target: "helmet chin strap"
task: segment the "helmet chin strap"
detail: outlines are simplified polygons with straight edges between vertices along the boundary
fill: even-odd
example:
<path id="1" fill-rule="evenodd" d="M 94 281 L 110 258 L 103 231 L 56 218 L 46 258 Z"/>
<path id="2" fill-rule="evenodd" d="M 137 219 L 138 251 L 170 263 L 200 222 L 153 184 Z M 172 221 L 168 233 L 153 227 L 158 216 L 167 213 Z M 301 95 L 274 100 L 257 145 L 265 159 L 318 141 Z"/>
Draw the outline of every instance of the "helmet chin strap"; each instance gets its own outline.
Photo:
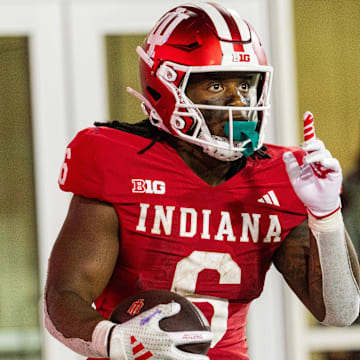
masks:
<path id="1" fill-rule="evenodd" d="M 233 161 L 237 160 L 243 156 L 244 155 L 240 152 L 236 152 L 236 154 L 233 150 L 216 147 L 213 145 L 203 145 L 203 152 L 212 157 L 222 161 Z M 222 144 L 227 144 L 227 139 L 220 137 L 216 136 L 212 136 L 213 140 L 214 141 L 219 144 L 224 143 Z"/>
<path id="2" fill-rule="evenodd" d="M 238 159 L 242 157 L 245 147 L 243 147 L 244 143 L 240 144 L 233 143 L 233 146 L 238 147 L 238 151 L 234 151 L 234 149 L 229 147 L 230 144 L 228 138 L 214 135 L 211 134 L 207 126 L 201 126 L 201 132 L 199 138 L 206 141 L 206 143 L 200 144 L 206 154 L 212 157 L 222 161 L 233 161 Z M 245 144 L 248 142 L 246 140 Z"/>

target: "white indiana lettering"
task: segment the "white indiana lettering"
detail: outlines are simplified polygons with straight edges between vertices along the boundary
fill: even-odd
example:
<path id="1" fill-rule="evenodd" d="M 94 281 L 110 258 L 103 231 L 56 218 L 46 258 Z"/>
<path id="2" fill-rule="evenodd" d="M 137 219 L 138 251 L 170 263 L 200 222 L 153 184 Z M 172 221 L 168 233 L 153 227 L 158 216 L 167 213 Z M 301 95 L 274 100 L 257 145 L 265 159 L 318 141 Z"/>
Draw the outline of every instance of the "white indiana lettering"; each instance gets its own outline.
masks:
<path id="1" fill-rule="evenodd" d="M 249 242 L 258 243 L 260 235 L 260 220 L 269 224 L 266 235 L 262 239 L 262 243 L 280 242 L 282 229 L 278 216 L 274 214 L 269 214 L 268 218 L 262 218 L 261 214 L 251 213 L 241 213 L 241 224 L 237 223 L 234 225 L 241 226 L 239 237 L 235 235 L 231 217 L 231 213 L 227 211 L 221 211 L 219 224 L 217 226 L 217 231 L 213 233 L 210 232 L 210 225 L 212 210 L 208 209 L 203 209 L 199 212 L 193 208 L 187 208 L 183 207 L 177 208 L 174 206 L 152 205 L 150 209 L 150 204 L 140 203 L 140 212 L 136 230 L 140 232 L 146 232 L 149 228 L 151 233 L 159 235 L 163 234 L 169 236 L 174 235 L 174 231 L 178 231 L 178 236 L 185 238 L 192 238 L 201 230 L 200 238 L 206 240 L 215 239 L 213 240 L 234 242 L 238 239 L 242 243 L 247 243 Z M 177 229 L 173 229 L 173 218 L 176 217 L 175 224 L 179 224 Z M 148 216 L 149 211 L 154 213 L 154 217 Z M 202 229 L 201 226 L 201 219 L 202 221 Z"/>
<path id="2" fill-rule="evenodd" d="M 246 213 L 242 213 L 243 222 L 242 229 L 242 234 L 240 240 L 242 242 L 249 242 L 249 238 L 248 234 L 250 231 L 253 242 L 257 243 L 258 242 L 259 230 L 259 220 L 261 216 L 260 214 L 251 214 L 253 218 L 253 221 L 251 221 L 250 216 L 250 214 Z"/>
<path id="3" fill-rule="evenodd" d="M 163 206 L 161 205 L 155 205 L 155 215 L 153 227 L 151 230 L 152 235 L 153 234 L 161 234 L 160 226 L 160 222 L 162 224 L 164 231 L 166 235 L 170 235 L 171 233 L 173 212 L 175 208 L 174 206 L 166 206 L 166 215 L 165 215 Z"/>
<path id="4" fill-rule="evenodd" d="M 273 242 L 280 242 L 281 238 L 280 236 L 281 234 L 281 226 L 278 217 L 275 215 L 269 215 L 270 221 L 270 223 L 267 234 L 264 240 L 265 243 L 269 243 L 271 242 L 271 238 L 273 238 Z"/>
<path id="5" fill-rule="evenodd" d="M 140 212 L 138 224 L 137 223 L 136 229 L 137 231 L 144 232 L 146 231 L 145 223 L 147 215 L 147 211 L 150 205 L 148 204 L 146 204 L 140 203 Z"/>
<path id="6" fill-rule="evenodd" d="M 209 217 L 210 219 L 211 210 L 205 209 L 202 210 L 203 218 L 203 229 L 201 234 L 201 238 L 204 239 L 210 239 L 209 228 Z"/>
<path id="7" fill-rule="evenodd" d="M 229 241 L 235 241 L 236 239 L 234 235 L 230 217 L 230 213 L 222 210 L 221 214 L 221 218 L 217 233 L 215 236 L 215 240 L 224 240 L 224 236 L 222 235 L 226 234 L 228 236 L 227 239 Z"/>
<path id="8" fill-rule="evenodd" d="M 183 237 L 192 237 L 196 234 L 197 230 L 197 213 L 195 209 L 191 208 L 185 208 L 181 207 L 180 210 L 180 236 Z M 190 228 L 188 231 L 187 226 L 190 222 Z M 188 218 L 190 218 L 190 221 L 188 221 Z"/>

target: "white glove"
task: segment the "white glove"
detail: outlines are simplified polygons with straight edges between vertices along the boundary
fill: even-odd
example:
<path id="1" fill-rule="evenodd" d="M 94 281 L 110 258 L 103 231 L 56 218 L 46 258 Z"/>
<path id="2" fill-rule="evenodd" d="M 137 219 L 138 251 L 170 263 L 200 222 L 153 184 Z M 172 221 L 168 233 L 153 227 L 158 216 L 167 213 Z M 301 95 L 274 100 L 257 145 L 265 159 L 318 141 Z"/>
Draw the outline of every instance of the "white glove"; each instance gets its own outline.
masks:
<path id="1" fill-rule="evenodd" d="M 110 344 L 110 360 L 148 359 L 155 360 L 170 360 L 174 359 L 181 360 L 209 360 L 208 356 L 195 354 L 182 351 L 175 347 L 178 345 L 198 343 L 211 341 L 213 335 L 208 331 L 198 331 L 168 332 L 161 330 L 159 326 L 159 321 L 164 318 L 172 316 L 176 314 L 180 311 L 181 307 L 178 303 L 173 302 L 168 304 L 162 304 L 144 312 L 132 319 L 115 327 L 111 335 Z"/>
<path id="2" fill-rule="evenodd" d="M 330 153 L 325 147 L 322 141 L 316 138 L 313 122 L 313 115 L 309 112 L 304 113 L 304 134 L 305 140 L 300 146 L 306 153 L 303 159 L 303 166 L 299 165 L 293 153 L 287 152 L 283 154 L 283 158 L 290 181 L 296 194 L 312 215 L 318 218 L 323 218 L 333 213 L 339 209 L 341 205 L 340 195 L 342 180 L 342 174 L 340 165 L 337 159 L 333 158 Z"/>

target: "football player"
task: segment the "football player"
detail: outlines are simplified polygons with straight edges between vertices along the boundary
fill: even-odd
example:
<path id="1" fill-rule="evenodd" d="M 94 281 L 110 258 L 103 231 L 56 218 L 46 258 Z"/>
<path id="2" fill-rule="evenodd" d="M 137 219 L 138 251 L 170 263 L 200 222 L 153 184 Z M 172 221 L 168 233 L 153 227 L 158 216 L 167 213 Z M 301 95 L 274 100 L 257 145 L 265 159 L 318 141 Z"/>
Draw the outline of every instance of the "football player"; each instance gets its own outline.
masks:
<path id="1" fill-rule="evenodd" d="M 50 333 L 76 352 L 92 358 L 129 359 L 248 359 L 245 327 L 250 302 L 261 295 L 266 273 L 273 263 L 302 302 L 322 324 L 340 326 L 350 325 L 359 313 L 359 270 L 357 258 L 342 220 L 340 198 L 342 177 L 340 165 L 315 135 L 312 113 L 305 113 L 305 140 L 301 147 L 282 147 L 263 143 L 271 87 L 272 71 L 255 30 L 235 12 L 215 3 L 200 2 L 176 7 L 161 17 L 138 50 L 142 93 L 129 89 L 131 93 L 140 98 L 148 119 L 134 125 L 117 123 L 102 124 L 82 130 L 69 145 L 59 179 L 61 189 L 74 193 L 67 217 L 51 254 L 45 296 L 45 322 Z M 117 325 L 107 320 L 114 307 L 123 299 L 139 290 L 167 289 L 188 297 L 201 309 L 211 325 L 211 332 L 184 333 L 179 336 L 160 330 L 159 321 L 180 311 L 174 304 L 164 304 L 146 314 L 146 320 L 137 317 L 126 323 Z M 207 356 L 180 351 L 176 345 L 211 339 L 212 343 Z"/>

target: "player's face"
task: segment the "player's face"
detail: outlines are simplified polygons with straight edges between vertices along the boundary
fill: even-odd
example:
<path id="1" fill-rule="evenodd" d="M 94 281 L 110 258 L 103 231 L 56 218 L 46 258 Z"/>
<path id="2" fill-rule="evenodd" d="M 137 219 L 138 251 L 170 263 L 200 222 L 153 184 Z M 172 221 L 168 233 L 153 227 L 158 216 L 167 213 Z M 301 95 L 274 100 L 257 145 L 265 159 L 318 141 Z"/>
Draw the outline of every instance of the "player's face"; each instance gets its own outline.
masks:
<path id="1" fill-rule="evenodd" d="M 196 104 L 214 105 L 221 106 L 232 106 L 245 107 L 250 106 L 250 93 L 249 95 L 251 76 L 245 76 L 239 77 L 239 74 L 233 73 L 201 73 L 191 75 L 186 91 L 187 96 Z M 229 121 L 229 112 L 226 110 L 207 110 L 201 109 L 201 110 L 209 129 L 213 135 L 226 136 L 224 130 L 224 125 Z M 248 111 L 233 111 L 233 119 L 239 121 L 248 121 Z"/>

